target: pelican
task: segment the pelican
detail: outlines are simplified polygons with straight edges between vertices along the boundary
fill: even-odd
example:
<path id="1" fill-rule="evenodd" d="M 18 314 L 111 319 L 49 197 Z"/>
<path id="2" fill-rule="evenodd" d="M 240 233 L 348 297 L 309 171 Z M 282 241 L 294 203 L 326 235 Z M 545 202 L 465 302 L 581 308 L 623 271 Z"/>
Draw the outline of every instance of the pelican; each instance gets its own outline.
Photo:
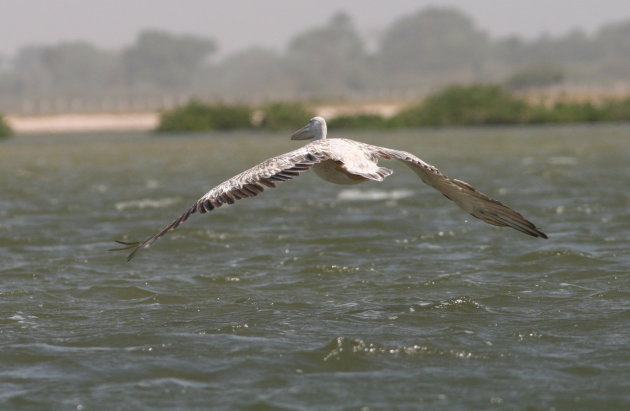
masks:
<path id="1" fill-rule="evenodd" d="M 419 176 L 421 180 L 441 193 L 471 215 L 489 224 L 497 226 L 507 226 L 533 237 L 547 238 L 547 235 L 516 211 L 478 191 L 473 187 L 461 180 L 450 178 L 431 165 L 410 153 L 342 138 L 327 139 L 327 122 L 321 117 L 313 117 L 307 125 L 290 135 L 292 140 L 312 140 L 299 149 L 266 160 L 218 185 L 205 194 L 183 213 L 160 231 L 140 242 L 115 241 L 125 247 L 111 250 L 132 250 L 127 259 L 129 261 L 141 250 L 147 248 L 155 241 L 178 227 L 194 213 L 205 213 L 222 206 L 232 204 L 238 200 L 256 196 L 268 188 L 273 188 L 278 183 L 290 180 L 311 168 L 321 178 L 332 183 L 344 185 L 358 184 L 368 181 L 382 181 L 394 171 L 378 165 L 378 159 L 401 161 Z"/>

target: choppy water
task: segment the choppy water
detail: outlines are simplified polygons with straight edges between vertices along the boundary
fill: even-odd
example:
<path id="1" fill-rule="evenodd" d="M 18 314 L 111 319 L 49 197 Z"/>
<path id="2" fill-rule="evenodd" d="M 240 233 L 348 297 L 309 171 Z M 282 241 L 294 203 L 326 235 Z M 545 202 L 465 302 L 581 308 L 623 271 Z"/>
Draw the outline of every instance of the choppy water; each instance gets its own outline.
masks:
<path id="1" fill-rule="evenodd" d="M 215 184 L 266 157 L 293 149 L 297 144 L 282 136 L 225 134 L 167 137 L 130 135 L 26 136 L 0 143 L 0 409 L 269 409 L 418 409 L 496 408 L 505 409 L 622 409 L 630 406 L 630 282 L 629 278 L 630 186 L 630 127 L 622 126 L 452 130 L 342 135 L 413 152 L 432 164 L 517 208 L 549 234 L 550 240 L 533 239 L 510 229 L 495 228 L 470 218 L 402 166 L 386 181 L 347 188 L 320 182 L 315 175 L 306 175 L 257 197 L 203 216 L 196 216 L 128 264 L 125 255 L 107 252 L 115 238 L 141 239 L 159 229 Z"/>

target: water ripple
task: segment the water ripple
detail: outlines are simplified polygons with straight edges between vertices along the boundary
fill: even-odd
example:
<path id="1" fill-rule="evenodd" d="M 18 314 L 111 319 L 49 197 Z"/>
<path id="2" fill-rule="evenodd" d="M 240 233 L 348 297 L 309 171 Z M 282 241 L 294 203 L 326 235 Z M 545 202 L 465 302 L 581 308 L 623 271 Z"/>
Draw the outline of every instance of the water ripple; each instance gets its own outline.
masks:
<path id="1" fill-rule="evenodd" d="M 418 153 L 452 177 L 464 179 L 488 194 L 510 204 L 550 234 L 549 240 L 533 239 L 504 228 L 490 227 L 466 214 L 403 167 L 385 181 L 350 189 L 322 183 L 312 172 L 257 197 L 192 218 L 127 264 L 124 254 L 108 253 L 114 239 L 140 239 L 157 231 L 213 185 L 266 158 L 297 146 L 283 137 L 238 134 L 159 137 L 143 135 L 23 136 L 3 142 L 0 156 L 0 274 L 0 333 L 1 337 L 0 409 L 129 409 L 362 409 L 488 409 L 628 409 L 627 358 L 630 287 L 628 242 L 630 191 L 626 188 L 630 154 L 627 125 L 615 127 L 448 129 L 363 134 L 359 137 Z"/>
<path id="2" fill-rule="evenodd" d="M 437 348 L 422 344 L 415 344 L 407 346 L 401 346 L 389 347 L 374 343 L 366 342 L 362 340 L 340 336 L 334 338 L 324 346 L 304 354 L 312 359 L 311 368 L 304 371 L 315 372 L 322 367 L 326 369 L 331 367 L 337 370 L 357 370 L 369 368 L 375 365 L 371 361 L 380 357 L 394 357 L 398 358 L 402 356 L 421 357 L 448 357 L 458 359 L 487 359 L 488 355 L 484 353 L 474 353 L 466 350 L 446 349 Z"/>

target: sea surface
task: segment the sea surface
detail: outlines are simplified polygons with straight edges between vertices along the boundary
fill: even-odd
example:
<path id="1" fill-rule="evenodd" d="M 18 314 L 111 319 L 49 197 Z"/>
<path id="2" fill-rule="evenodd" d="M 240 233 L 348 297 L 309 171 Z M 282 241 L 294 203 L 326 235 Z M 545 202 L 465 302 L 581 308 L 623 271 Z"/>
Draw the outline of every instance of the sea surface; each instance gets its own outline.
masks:
<path id="1" fill-rule="evenodd" d="M 0 142 L 0 409 L 110 410 L 173 409 L 319 409 L 323 410 L 506 409 L 525 410 L 630 409 L 630 125 L 414 130 L 382 132 L 330 132 L 331 137 L 346 137 L 408 151 L 520 211 L 550 236 L 548 240 L 529 237 L 511 229 L 488 226 L 463 212 L 401 165 L 382 161 L 396 172 L 384 182 L 339 187 L 307 174 L 257 196 L 191 219 L 127 263 L 125 253 L 108 251 L 119 240 L 140 240 L 162 228 L 213 186 L 268 157 L 297 148 L 302 142 L 290 141 L 285 133 L 216 133 L 185 135 L 116 134 L 24 135 Z"/>

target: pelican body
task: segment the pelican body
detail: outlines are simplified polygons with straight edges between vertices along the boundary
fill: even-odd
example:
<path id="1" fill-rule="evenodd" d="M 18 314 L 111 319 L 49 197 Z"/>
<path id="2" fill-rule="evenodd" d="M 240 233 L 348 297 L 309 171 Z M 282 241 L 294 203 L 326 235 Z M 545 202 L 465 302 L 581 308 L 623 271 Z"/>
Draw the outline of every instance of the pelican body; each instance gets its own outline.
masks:
<path id="1" fill-rule="evenodd" d="M 431 165 L 423 161 L 411 153 L 372 145 L 348 139 L 327 139 L 327 126 L 323 117 L 313 117 L 307 125 L 292 134 L 291 140 L 310 140 L 309 143 L 298 149 L 269 159 L 231 178 L 211 189 L 182 214 L 159 232 L 140 242 L 130 242 L 116 241 L 125 246 L 114 250 L 132 250 L 127 259 L 131 260 L 140 250 L 148 247 L 156 240 L 180 225 L 196 212 L 205 213 L 227 204 L 232 204 L 237 200 L 256 196 L 267 188 L 275 188 L 277 183 L 293 179 L 311 168 L 322 179 L 335 184 L 349 185 L 362 183 L 368 181 L 381 181 L 393 173 L 391 169 L 378 166 L 378 159 L 399 160 L 405 164 L 420 177 L 422 181 L 440 192 L 469 214 L 489 224 L 497 226 L 507 226 L 533 237 L 547 238 L 547 235 L 516 211 L 489 197 L 463 181 L 450 178 Z"/>

